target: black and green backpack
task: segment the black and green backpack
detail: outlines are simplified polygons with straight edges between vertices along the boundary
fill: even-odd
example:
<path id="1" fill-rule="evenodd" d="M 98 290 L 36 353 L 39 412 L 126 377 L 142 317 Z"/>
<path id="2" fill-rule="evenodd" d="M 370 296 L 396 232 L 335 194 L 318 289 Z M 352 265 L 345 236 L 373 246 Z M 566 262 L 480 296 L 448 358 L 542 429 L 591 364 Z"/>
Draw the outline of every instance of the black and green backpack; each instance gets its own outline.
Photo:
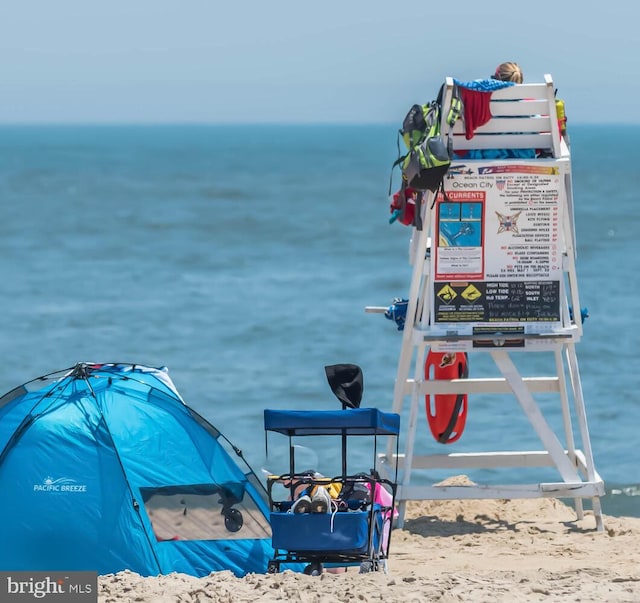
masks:
<path id="1" fill-rule="evenodd" d="M 435 192 L 441 189 L 444 177 L 450 166 L 452 155 L 452 130 L 453 126 L 462 113 L 462 103 L 457 86 L 454 86 L 451 102 L 447 115 L 446 123 L 448 130 L 446 137 L 441 131 L 441 121 L 443 85 L 436 100 L 424 105 L 413 105 L 409 111 L 398 134 L 398 158 L 393 165 L 391 170 L 400 164 L 402 172 L 402 186 L 424 191 L 429 190 Z M 400 152 L 400 137 L 404 142 L 408 152 L 402 156 Z"/>

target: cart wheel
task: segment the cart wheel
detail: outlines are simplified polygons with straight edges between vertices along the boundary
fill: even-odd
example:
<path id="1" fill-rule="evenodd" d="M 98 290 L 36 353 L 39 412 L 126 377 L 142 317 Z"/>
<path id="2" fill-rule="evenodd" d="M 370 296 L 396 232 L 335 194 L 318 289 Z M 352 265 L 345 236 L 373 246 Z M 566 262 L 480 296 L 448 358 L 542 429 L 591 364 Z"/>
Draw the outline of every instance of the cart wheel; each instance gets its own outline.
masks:
<path id="1" fill-rule="evenodd" d="M 312 576 L 320 576 L 323 572 L 323 567 L 322 563 L 318 562 L 313 562 L 306 566 L 304 570 L 304 574 Z"/>
<path id="2" fill-rule="evenodd" d="M 267 569 L 267 573 L 271 574 L 275 574 L 279 572 L 279 563 L 278 561 L 270 560 L 268 563 Z"/>
<path id="3" fill-rule="evenodd" d="M 225 527 L 228 531 L 233 533 L 238 531 L 242 528 L 243 524 L 243 518 L 242 514 L 239 510 L 232 508 L 228 508 L 223 513 L 224 517 L 224 521 Z"/>
<path id="4" fill-rule="evenodd" d="M 370 560 L 361 561 L 359 573 L 362 574 L 372 572 L 374 569 L 374 562 Z"/>

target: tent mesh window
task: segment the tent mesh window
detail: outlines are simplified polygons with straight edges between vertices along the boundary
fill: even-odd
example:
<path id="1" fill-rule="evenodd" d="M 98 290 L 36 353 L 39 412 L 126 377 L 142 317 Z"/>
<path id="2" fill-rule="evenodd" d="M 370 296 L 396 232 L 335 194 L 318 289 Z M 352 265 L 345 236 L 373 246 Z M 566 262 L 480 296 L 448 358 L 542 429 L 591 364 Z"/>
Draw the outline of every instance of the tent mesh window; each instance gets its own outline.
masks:
<path id="1" fill-rule="evenodd" d="M 209 485 L 184 485 L 155 488 L 141 488 L 145 510 L 151 522 L 157 541 L 178 540 L 215 540 L 271 538 L 271 529 L 263 513 L 249 496 L 243 496 L 241 484 Z"/>

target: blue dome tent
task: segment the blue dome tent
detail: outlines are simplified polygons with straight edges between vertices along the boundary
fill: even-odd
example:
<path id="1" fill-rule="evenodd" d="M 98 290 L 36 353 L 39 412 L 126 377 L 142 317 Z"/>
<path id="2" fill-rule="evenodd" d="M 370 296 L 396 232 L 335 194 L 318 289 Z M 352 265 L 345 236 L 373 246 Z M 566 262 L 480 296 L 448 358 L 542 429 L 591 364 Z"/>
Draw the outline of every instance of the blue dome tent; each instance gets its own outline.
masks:
<path id="1" fill-rule="evenodd" d="M 128 364 L 79 364 L 67 370 L 42 377 L 16 388 L 0 399 L 0 515 L 3 524 L 0 542 L 0 568 L 13 571 L 92 570 L 105 574 L 127 569 L 145 576 L 179 572 L 201 577 L 217 570 L 230 570 L 239 577 L 250 572 L 266 572 L 268 560 L 273 554 L 265 490 L 249 467 L 241 470 L 228 449 L 243 457 L 218 431 L 182 401 L 166 370 Z"/>

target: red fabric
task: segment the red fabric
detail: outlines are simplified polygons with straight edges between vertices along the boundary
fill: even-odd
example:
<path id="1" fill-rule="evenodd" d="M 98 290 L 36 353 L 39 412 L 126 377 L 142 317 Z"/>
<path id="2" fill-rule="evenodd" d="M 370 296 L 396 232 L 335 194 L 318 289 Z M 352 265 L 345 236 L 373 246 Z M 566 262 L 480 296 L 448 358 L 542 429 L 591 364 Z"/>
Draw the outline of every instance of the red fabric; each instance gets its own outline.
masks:
<path id="1" fill-rule="evenodd" d="M 460 86 L 460 93 L 464 108 L 465 136 L 467 140 L 471 139 L 474 135 L 476 129 L 488 122 L 491 118 L 490 106 L 491 92 L 471 90 Z"/>
<path id="2" fill-rule="evenodd" d="M 415 207 L 418 191 L 408 187 L 404 189 L 404 192 L 400 190 L 393 195 L 393 200 L 390 206 L 390 212 L 393 213 L 397 210 L 402 211 L 398 216 L 398 220 L 405 225 L 410 225 L 414 223 Z M 404 199 L 403 201 L 402 194 L 404 194 Z"/>

